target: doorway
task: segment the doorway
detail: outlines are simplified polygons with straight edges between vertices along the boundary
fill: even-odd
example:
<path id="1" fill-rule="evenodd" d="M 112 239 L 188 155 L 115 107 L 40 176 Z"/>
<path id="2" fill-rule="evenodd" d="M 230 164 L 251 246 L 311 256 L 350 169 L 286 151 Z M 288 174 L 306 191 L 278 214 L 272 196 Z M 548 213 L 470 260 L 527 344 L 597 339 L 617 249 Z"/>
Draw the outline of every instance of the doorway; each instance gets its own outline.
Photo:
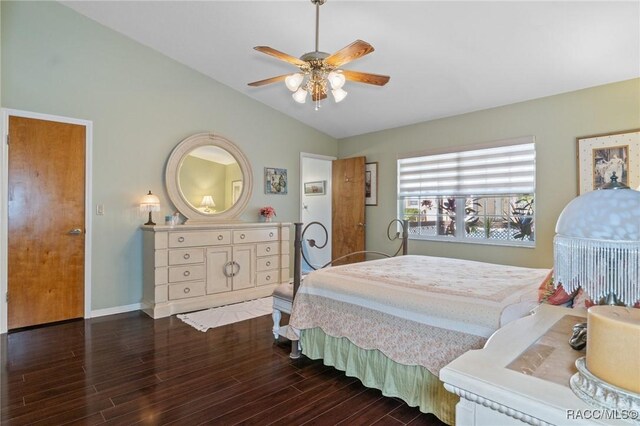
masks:
<path id="1" fill-rule="evenodd" d="M 313 249 L 309 250 L 308 246 L 303 246 L 304 254 L 314 268 L 320 268 L 331 260 L 332 250 L 331 238 L 332 234 L 332 161 L 337 159 L 333 157 L 306 153 L 300 153 L 301 185 L 301 195 L 300 220 L 305 226 L 309 223 L 316 221 L 321 223 L 327 228 L 328 236 L 327 246 L 321 250 Z M 321 245 L 325 239 L 324 233 L 319 226 L 312 226 L 305 235 L 305 239 L 314 239 Z M 311 268 L 302 260 L 302 273 L 310 272 Z"/>
<path id="2" fill-rule="evenodd" d="M 1 274 L 0 331 L 64 320 L 91 316 L 90 272 L 91 234 L 91 157 L 92 123 L 88 121 L 15 110 L 3 109 L 2 191 Z"/>

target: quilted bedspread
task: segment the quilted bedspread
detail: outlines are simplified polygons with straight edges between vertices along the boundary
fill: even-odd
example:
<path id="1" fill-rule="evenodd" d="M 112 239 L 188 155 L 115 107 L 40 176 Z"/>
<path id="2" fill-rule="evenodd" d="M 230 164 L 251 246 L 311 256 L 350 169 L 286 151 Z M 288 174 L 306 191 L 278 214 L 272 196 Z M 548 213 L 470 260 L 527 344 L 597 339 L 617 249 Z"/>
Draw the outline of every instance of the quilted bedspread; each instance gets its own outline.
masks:
<path id="1" fill-rule="evenodd" d="M 421 365 L 436 375 L 443 366 L 468 350 L 481 348 L 489 336 L 499 328 L 501 314 L 507 306 L 534 298 L 541 283 L 550 278 L 551 270 L 525 268 L 437 257 L 410 255 L 339 266 L 315 271 L 306 276 L 295 298 L 289 325 L 298 330 L 319 327 L 326 333 L 334 337 L 345 337 L 362 349 L 377 349 L 396 362 L 407 365 Z"/>

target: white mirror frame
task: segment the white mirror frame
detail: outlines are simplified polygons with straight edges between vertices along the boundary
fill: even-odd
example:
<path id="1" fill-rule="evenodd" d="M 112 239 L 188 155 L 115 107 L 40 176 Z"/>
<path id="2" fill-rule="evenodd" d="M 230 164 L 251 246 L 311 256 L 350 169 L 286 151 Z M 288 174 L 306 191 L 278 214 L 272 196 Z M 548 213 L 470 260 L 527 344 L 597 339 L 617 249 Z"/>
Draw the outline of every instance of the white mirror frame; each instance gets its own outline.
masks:
<path id="1" fill-rule="evenodd" d="M 252 168 L 244 153 L 233 143 L 224 137 L 211 133 L 199 133 L 188 137 L 182 141 L 175 147 L 168 160 L 165 175 L 168 196 L 180 213 L 187 218 L 187 223 L 208 223 L 226 221 L 231 221 L 238 218 L 243 213 L 252 194 L 253 184 Z M 236 203 L 228 209 L 219 213 L 207 214 L 196 209 L 185 199 L 179 185 L 179 170 L 186 156 L 195 149 L 203 146 L 214 146 L 226 150 L 235 158 L 243 175 L 243 190 Z"/>

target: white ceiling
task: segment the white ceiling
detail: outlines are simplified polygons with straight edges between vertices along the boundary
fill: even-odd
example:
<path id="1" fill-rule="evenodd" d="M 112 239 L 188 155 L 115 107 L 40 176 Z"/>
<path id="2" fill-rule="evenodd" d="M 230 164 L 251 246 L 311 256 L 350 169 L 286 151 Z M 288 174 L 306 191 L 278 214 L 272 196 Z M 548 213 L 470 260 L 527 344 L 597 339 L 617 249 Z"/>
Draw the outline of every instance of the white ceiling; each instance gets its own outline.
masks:
<path id="1" fill-rule="evenodd" d="M 342 103 L 336 104 L 328 97 L 320 111 L 315 111 L 310 101 L 303 105 L 295 103 L 282 82 L 253 89 L 246 84 L 250 82 L 296 71 L 294 66 L 253 50 L 253 46 L 266 45 L 297 57 L 314 49 L 315 8 L 309 0 L 281 1 L 104 1 L 62 2 L 67 6 L 228 86 L 293 118 L 336 138 L 341 138 L 590 87 L 640 76 L 640 1 L 562 2 L 353 1 L 329 0 L 320 10 L 320 50 L 331 53 L 359 39 L 372 43 L 376 51 L 342 68 L 391 75 L 391 81 L 383 87 L 347 82 L 345 89 L 350 93 Z"/>

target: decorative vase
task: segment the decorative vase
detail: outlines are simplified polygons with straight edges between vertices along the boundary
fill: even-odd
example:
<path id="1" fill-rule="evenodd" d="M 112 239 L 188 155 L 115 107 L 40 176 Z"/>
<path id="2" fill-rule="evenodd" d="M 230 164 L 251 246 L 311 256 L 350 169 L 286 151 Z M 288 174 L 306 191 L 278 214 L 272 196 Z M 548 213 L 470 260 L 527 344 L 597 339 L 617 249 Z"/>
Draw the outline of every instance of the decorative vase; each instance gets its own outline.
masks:
<path id="1" fill-rule="evenodd" d="M 264 221 L 267 222 L 271 222 L 272 220 L 272 218 L 270 217 L 265 217 Z"/>

